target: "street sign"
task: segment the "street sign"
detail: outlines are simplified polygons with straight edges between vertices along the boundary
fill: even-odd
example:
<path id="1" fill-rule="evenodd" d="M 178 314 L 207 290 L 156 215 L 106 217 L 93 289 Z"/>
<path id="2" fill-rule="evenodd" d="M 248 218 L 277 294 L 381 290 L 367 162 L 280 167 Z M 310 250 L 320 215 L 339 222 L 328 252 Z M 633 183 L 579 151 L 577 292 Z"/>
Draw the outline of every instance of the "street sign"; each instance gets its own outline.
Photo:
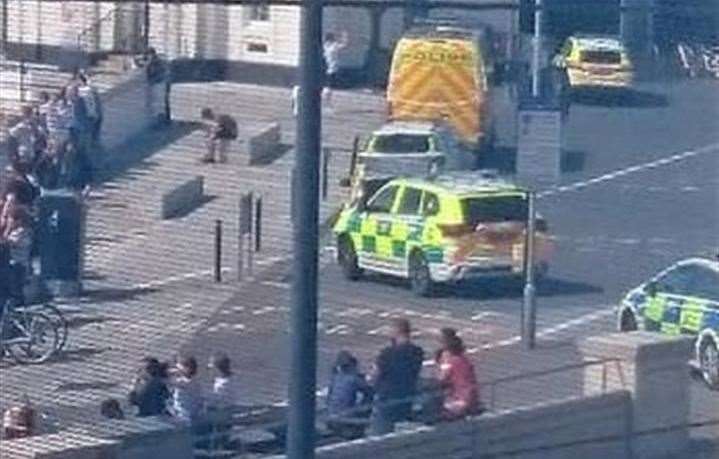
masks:
<path id="1" fill-rule="evenodd" d="M 561 111 L 554 108 L 533 107 L 521 109 L 518 114 L 519 119 L 518 126 L 518 143 L 516 169 L 519 180 L 524 184 L 554 183 L 558 181 L 561 173 L 562 117 Z"/>

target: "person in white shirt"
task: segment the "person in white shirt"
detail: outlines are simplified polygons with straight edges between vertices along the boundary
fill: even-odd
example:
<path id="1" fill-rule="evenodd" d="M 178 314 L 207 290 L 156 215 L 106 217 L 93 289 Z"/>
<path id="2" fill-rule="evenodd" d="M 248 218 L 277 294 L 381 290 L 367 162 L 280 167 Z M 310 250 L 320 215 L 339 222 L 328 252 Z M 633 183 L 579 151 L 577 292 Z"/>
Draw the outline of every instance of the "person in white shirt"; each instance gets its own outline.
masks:
<path id="1" fill-rule="evenodd" d="M 215 374 L 211 391 L 208 397 L 208 406 L 217 409 L 226 409 L 231 407 L 237 403 L 237 393 L 236 380 L 231 368 L 231 362 L 228 356 L 220 353 L 213 356 L 210 361 L 209 367 Z"/>
<path id="2" fill-rule="evenodd" d="M 323 52 L 326 68 L 326 78 L 322 94 L 322 98 L 328 107 L 332 108 L 332 89 L 338 87 L 338 76 L 341 51 L 346 48 L 349 42 L 347 32 L 342 32 L 339 39 L 332 33 L 327 33 L 323 45 Z"/>
<path id="3" fill-rule="evenodd" d="M 214 374 L 211 391 L 208 393 L 206 406 L 210 430 L 214 433 L 212 443 L 219 445 L 229 445 L 229 440 L 228 433 L 231 429 L 231 410 L 233 406 L 237 404 L 237 381 L 233 374 L 231 367 L 231 362 L 228 356 L 219 352 L 210 358 L 209 367 Z"/>
<path id="4" fill-rule="evenodd" d="M 172 417 L 181 422 L 195 426 L 201 419 L 204 403 L 201 385 L 196 377 L 198 368 L 195 357 L 184 357 L 179 359 L 175 367 L 170 372 L 170 377 L 169 385 L 171 394 L 170 403 L 168 410 Z"/>

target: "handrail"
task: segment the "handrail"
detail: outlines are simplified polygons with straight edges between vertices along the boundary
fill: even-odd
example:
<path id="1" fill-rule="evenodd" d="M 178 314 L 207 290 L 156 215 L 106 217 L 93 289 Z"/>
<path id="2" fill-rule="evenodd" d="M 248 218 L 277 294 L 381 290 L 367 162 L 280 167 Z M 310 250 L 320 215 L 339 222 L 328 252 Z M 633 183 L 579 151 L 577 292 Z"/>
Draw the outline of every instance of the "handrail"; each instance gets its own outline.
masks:
<path id="1" fill-rule="evenodd" d="M 540 377 L 567 371 L 585 368 L 591 366 L 602 365 L 602 391 L 605 392 L 607 388 L 607 372 L 606 365 L 613 362 L 617 368 L 622 386 L 626 385 L 624 374 L 621 367 L 621 360 L 617 358 L 608 358 L 606 359 L 592 360 L 574 364 L 565 365 L 547 370 L 541 370 L 521 373 L 505 377 L 493 379 L 488 381 L 480 382 L 480 386 L 489 386 L 490 390 L 490 396 L 489 409 L 494 410 L 495 406 L 497 386 L 504 384 L 527 379 Z"/>
<path id="2" fill-rule="evenodd" d="M 121 15 L 133 15 L 137 13 L 132 10 L 128 10 L 120 6 L 119 6 L 112 9 L 98 19 L 89 26 L 79 32 L 76 39 L 77 45 L 79 49 L 84 50 L 85 46 L 84 41 L 88 34 L 98 31 L 105 22 L 112 21 L 117 21 L 117 18 Z M 145 28 L 144 22 L 142 22 L 141 30 L 143 35 L 148 35 L 150 30 L 144 30 Z"/>
<path id="3" fill-rule="evenodd" d="M 106 21 L 114 18 L 116 12 L 122 8 L 119 7 L 115 7 L 99 18 L 93 23 L 89 26 L 79 32 L 77 36 L 77 44 L 79 48 L 82 48 L 82 41 L 86 35 L 90 33 L 99 29 L 101 25 Z"/>

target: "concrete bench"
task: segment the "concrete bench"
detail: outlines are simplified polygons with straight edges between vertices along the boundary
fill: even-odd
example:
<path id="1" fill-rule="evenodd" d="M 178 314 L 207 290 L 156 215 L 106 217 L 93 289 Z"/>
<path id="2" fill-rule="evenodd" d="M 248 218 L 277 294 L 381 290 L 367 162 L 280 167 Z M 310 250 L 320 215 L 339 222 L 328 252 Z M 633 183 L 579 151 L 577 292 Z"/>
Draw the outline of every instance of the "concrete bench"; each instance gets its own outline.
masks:
<path id="1" fill-rule="evenodd" d="M 160 198 L 161 202 L 160 211 L 160 218 L 165 219 L 172 218 L 188 212 L 200 204 L 201 204 L 204 197 L 204 177 L 199 175 L 181 181 L 170 184 L 167 188 L 162 190 Z"/>
<path id="2" fill-rule="evenodd" d="M 245 137 L 245 147 L 247 151 L 247 165 L 264 164 L 270 163 L 278 154 L 280 150 L 281 140 L 281 129 L 279 123 L 275 122 L 260 125 L 254 128 L 251 128 Z"/>

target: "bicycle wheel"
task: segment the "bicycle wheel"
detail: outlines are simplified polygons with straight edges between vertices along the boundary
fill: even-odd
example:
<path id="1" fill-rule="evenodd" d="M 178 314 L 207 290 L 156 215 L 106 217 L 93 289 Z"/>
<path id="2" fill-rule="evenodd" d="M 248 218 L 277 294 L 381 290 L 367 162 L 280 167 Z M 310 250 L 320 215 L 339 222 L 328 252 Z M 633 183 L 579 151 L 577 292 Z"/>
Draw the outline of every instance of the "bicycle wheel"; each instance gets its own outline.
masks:
<path id="1" fill-rule="evenodd" d="M 46 303 L 33 308 L 32 310 L 45 314 L 57 325 L 58 335 L 58 342 L 57 353 L 64 349 L 68 334 L 68 323 L 63 313 L 55 306 L 48 303 Z"/>
<path id="2" fill-rule="evenodd" d="M 19 363 L 27 363 L 32 364 L 45 362 L 58 351 L 59 336 L 57 324 L 44 313 L 27 311 L 22 313 L 13 313 L 13 317 L 10 318 L 11 326 L 15 329 L 15 333 L 20 336 L 14 339 L 15 342 L 7 343 L 6 346 L 12 357 Z"/>

